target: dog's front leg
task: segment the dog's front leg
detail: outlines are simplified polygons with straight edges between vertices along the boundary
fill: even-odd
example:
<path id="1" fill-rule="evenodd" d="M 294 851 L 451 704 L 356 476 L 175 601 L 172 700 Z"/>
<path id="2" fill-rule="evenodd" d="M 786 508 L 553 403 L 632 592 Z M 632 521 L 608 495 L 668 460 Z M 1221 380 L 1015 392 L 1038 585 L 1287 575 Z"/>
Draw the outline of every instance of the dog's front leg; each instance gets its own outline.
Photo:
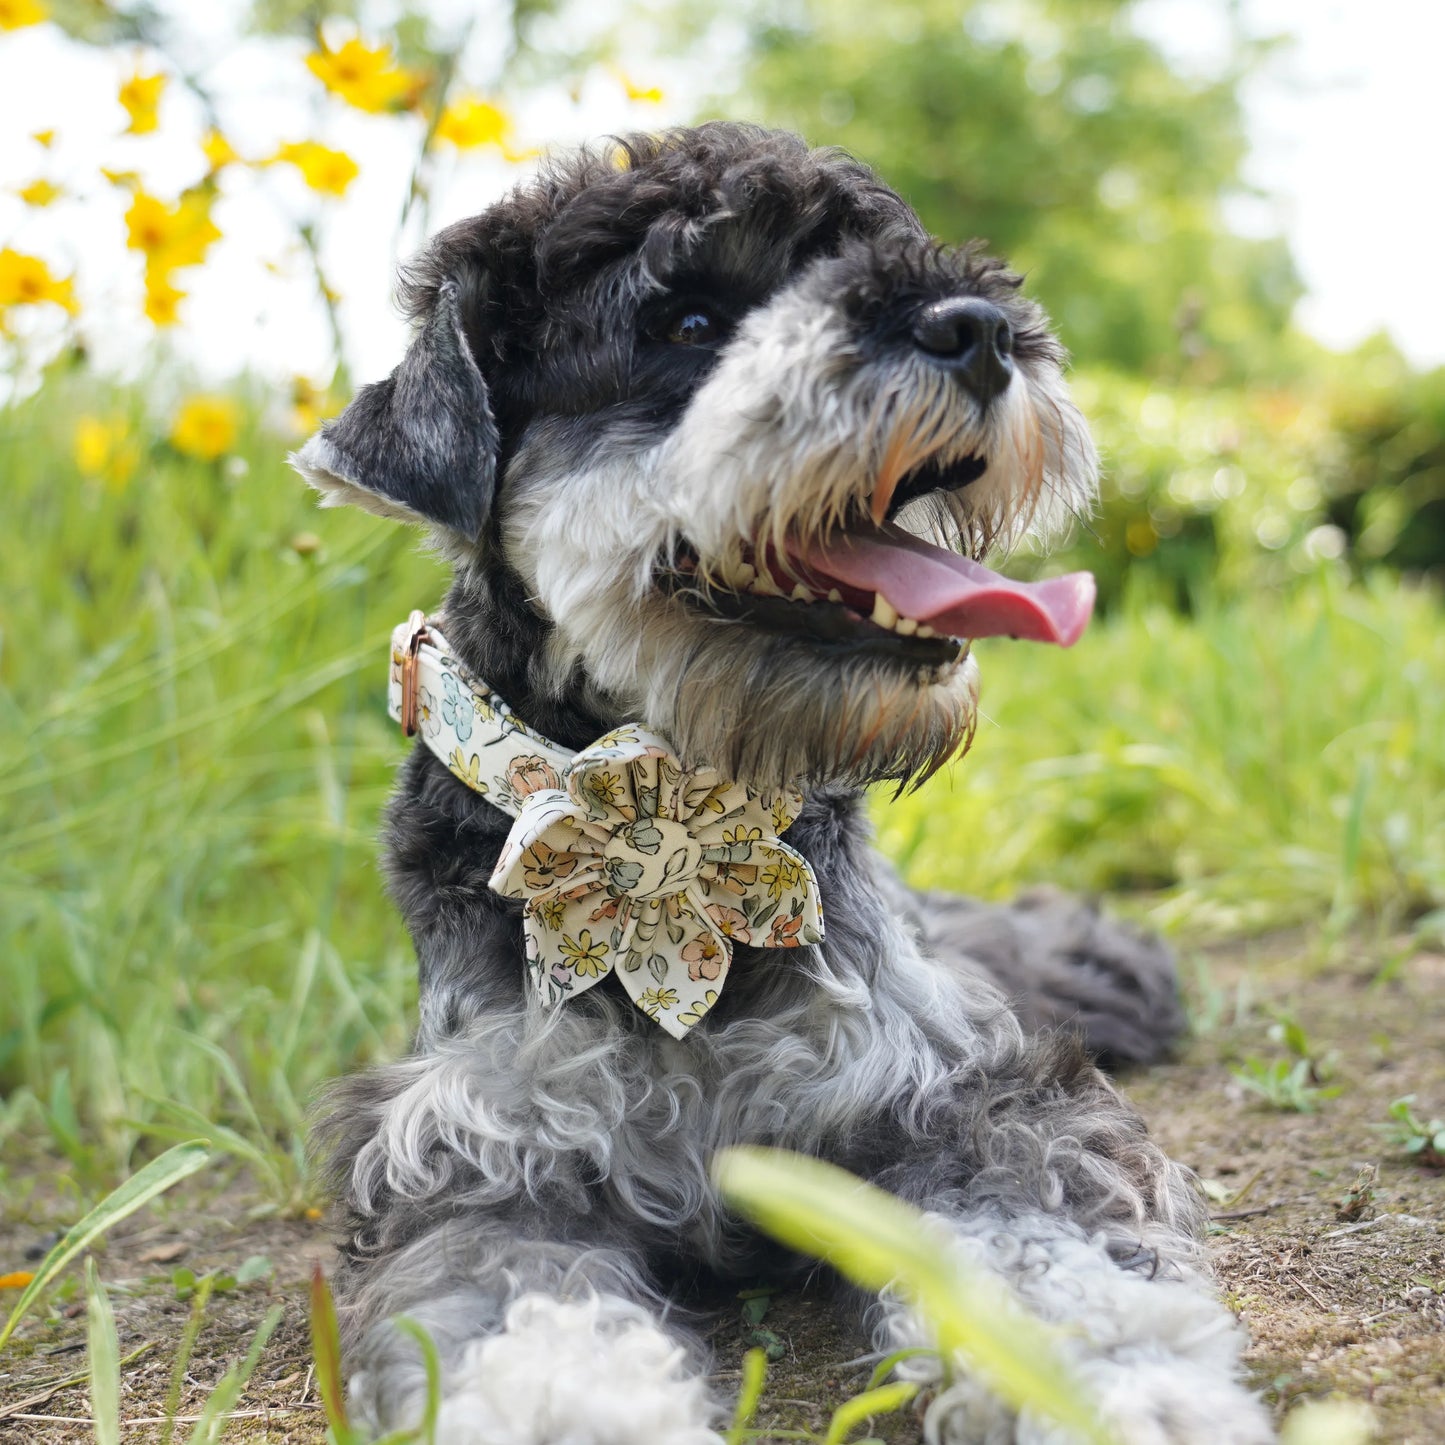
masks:
<path id="1" fill-rule="evenodd" d="M 1067 1037 L 1020 1038 L 1014 1026 L 998 1022 L 974 1041 L 973 1058 L 988 1058 L 989 1069 L 963 1074 L 954 1085 L 951 1108 L 938 1101 L 932 1122 L 910 1128 L 907 1114 L 893 1118 L 894 1156 L 865 1171 L 875 1183 L 925 1211 L 937 1225 L 940 1252 L 1007 1285 L 1025 1311 L 1059 1329 L 1059 1347 L 1078 1388 L 1094 1398 L 1105 1421 L 1122 1445 L 1262 1445 L 1273 1437 L 1265 1411 L 1239 1380 L 1242 1331 L 1211 1289 L 1202 1241 L 1205 1220 L 1199 1196 L 1188 1175 L 1152 1145 L 1137 1114 Z M 929 1445 L 1056 1445 L 1070 1437 L 1027 1411 L 1015 1416 L 960 1358 L 943 1371 L 936 1358 L 912 1361 L 949 1377 L 928 1408 Z M 932 1343 L 926 1323 L 894 1299 L 875 1303 L 875 1342 L 883 1349 Z"/>
<path id="2" fill-rule="evenodd" d="M 665 1329 L 653 1308 L 656 1296 L 639 1261 L 626 1250 L 542 1240 L 522 1222 L 472 1218 L 445 1222 L 383 1260 L 366 1263 L 353 1290 L 342 1284 L 344 1316 L 353 1320 L 348 1395 L 357 1421 L 374 1432 L 420 1424 L 426 1405 L 426 1376 L 417 1343 L 394 1324 L 398 1314 L 420 1323 L 436 1345 L 442 1368 L 438 1445 L 718 1445 L 696 1345 L 681 1332 Z M 389 1316 L 355 1328 L 383 1300 Z"/>
<path id="3" fill-rule="evenodd" d="M 1008 1215 L 985 1209 L 934 1216 L 947 1228 L 949 1244 L 969 1266 L 1005 1281 L 1029 1312 L 1060 1327 L 1059 1345 L 1074 1382 L 1094 1401 L 1105 1424 L 1123 1445 L 1263 1445 L 1274 1438 L 1262 1407 L 1238 1381 L 1239 1331 L 1202 1279 L 1169 1269 L 1153 1275 L 1143 1260 L 1117 1263 L 1102 1235 L 1091 1236 L 1062 1217 L 1039 1214 Z M 899 1375 L 940 1386 L 925 1415 L 926 1439 L 934 1445 L 1057 1445 L 1075 1437 L 1033 1412 L 1014 1413 L 987 1387 L 963 1356 L 944 1365 L 936 1356 L 921 1356 L 900 1366 Z M 875 1343 L 884 1350 L 935 1344 L 926 1322 L 897 1299 L 886 1296 L 874 1305 Z"/>

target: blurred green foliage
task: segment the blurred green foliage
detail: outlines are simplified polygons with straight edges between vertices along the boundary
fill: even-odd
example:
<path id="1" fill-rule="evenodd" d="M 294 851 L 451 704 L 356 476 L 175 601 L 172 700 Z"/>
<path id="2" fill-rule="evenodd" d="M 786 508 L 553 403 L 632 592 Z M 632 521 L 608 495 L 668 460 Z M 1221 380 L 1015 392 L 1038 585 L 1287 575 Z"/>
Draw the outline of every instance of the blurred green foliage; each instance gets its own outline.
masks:
<path id="1" fill-rule="evenodd" d="M 816 142 L 840 143 L 869 161 L 914 204 L 935 234 L 955 241 L 981 237 L 1029 275 L 1031 292 L 1048 306 L 1067 344 L 1081 357 L 1128 371 L 1205 381 L 1250 377 L 1284 364 L 1292 348 L 1286 329 L 1300 286 L 1283 241 L 1242 239 L 1221 224 L 1221 199 L 1239 187 L 1245 140 L 1238 87 L 1263 50 L 1239 36 L 1209 76 L 1184 77 L 1136 27 L 1136 0 L 893 0 L 885 7 L 862 0 L 795 0 L 751 13 L 742 107 L 801 130 Z"/>
<path id="2" fill-rule="evenodd" d="M 1277 386 L 1169 387 L 1120 373 L 1084 371 L 1075 377 L 1075 395 L 1091 420 L 1106 463 L 1101 505 L 1048 565 L 1089 568 L 1097 575 L 1104 607 L 1114 604 L 1129 578 L 1151 580 L 1155 597 L 1189 610 L 1207 598 L 1280 586 L 1323 569 L 1361 577 L 1377 567 L 1445 577 L 1445 370 L 1413 375 L 1389 344 L 1380 341 L 1345 357 L 1323 357 L 1312 376 Z"/>

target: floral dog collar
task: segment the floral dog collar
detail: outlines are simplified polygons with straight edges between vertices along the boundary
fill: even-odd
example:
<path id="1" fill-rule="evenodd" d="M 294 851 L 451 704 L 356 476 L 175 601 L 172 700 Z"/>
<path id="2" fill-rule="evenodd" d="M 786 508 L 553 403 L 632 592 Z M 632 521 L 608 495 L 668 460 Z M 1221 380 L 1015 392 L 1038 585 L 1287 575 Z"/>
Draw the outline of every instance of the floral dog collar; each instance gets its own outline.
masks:
<path id="1" fill-rule="evenodd" d="M 710 767 L 687 771 L 661 739 L 632 724 L 619 727 L 578 753 L 562 747 L 523 725 L 498 695 L 467 674 L 437 628 L 416 612 L 392 636 L 389 711 L 410 735 L 416 733 L 462 782 L 516 818 L 489 883 L 494 892 L 523 899 L 527 970 L 544 1003 L 555 1005 L 615 971 L 636 1005 L 679 1039 L 712 1007 L 727 975 L 734 943 L 790 948 L 822 941 L 823 921 L 815 876 L 806 859 L 779 839 L 801 809 L 802 795 L 793 789 L 765 794 L 724 780 Z"/>

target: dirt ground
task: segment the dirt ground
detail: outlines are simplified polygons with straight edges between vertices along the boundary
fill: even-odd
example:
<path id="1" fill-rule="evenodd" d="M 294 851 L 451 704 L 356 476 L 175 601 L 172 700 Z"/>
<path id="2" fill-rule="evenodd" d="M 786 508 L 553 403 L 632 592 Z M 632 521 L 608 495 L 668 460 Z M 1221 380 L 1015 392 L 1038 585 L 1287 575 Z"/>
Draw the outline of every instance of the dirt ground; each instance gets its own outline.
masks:
<path id="1" fill-rule="evenodd" d="M 1123 1081 L 1165 1147 L 1199 1172 L 1215 1204 L 1214 1254 L 1222 1291 L 1250 1330 L 1249 1373 L 1274 1410 L 1336 1391 L 1371 1404 L 1381 1445 L 1436 1445 L 1445 1439 L 1445 1174 L 1408 1161 L 1379 1129 L 1391 1100 L 1413 1092 L 1425 1117 L 1445 1115 L 1445 954 L 1420 953 L 1402 963 L 1392 945 L 1322 945 L 1288 938 L 1207 953 L 1190 988 L 1199 1030 L 1177 1060 Z M 99 1257 L 101 1273 L 111 1290 L 123 1356 L 140 1351 L 123 1371 L 122 1402 L 126 1442 L 160 1441 L 177 1344 L 190 1312 L 173 1280 L 175 1270 L 232 1272 L 258 1254 L 273 1266 L 264 1278 L 213 1297 L 182 1388 L 180 1415 L 194 1417 L 213 1382 L 241 1355 L 270 1305 L 286 1309 L 224 1439 L 258 1445 L 317 1445 L 326 1434 L 309 1359 L 305 1296 L 310 1269 L 331 1256 L 324 1222 L 252 1217 L 234 1178 L 202 1179 L 120 1226 Z M 729 1390 L 749 1342 L 769 1343 L 776 1355 L 758 1424 L 777 1430 L 823 1429 L 833 1406 L 867 1382 L 862 1343 L 803 1292 L 774 1295 L 759 1325 L 745 1323 L 741 1301 L 725 1301 L 714 1332 L 718 1384 Z M 73 1280 L 35 1313 L 0 1359 L 0 1441 L 39 1445 L 88 1440 L 84 1301 Z M 1308 1114 L 1273 1110 L 1243 1090 L 1229 1070 L 1247 1058 L 1284 1058 L 1267 1030 L 1280 1008 L 1287 1008 L 1328 1062 L 1339 1094 Z M 26 1268 L 68 1217 L 49 1188 L 0 1211 L 0 1273 Z M 896 1443 L 920 1439 L 917 1417 L 875 1421 L 874 1434 Z M 1379 1171 L 1366 1198 L 1340 1206 L 1365 1165 Z M 1386 983 L 1372 982 L 1386 962 L 1395 970 Z"/>

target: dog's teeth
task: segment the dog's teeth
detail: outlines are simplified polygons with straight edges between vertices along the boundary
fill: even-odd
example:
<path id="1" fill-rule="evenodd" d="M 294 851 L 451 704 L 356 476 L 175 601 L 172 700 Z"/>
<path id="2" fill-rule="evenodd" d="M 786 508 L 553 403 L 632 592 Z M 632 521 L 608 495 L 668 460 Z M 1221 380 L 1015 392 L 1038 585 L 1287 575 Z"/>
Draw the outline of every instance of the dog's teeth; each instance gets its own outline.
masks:
<path id="1" fill-rule="evenodd" d="M 748 563 L 740 562 L 735 565 L 725 573 L 725 579 L 735 590 L 747 590 L 753 583 L 757 575 L 756 569 Z"/>
<path id="2" fill-rule="evenodd" d="M 836 587 L 828 591 L 826 595 L 827 601 L 840 604 L 844 601 L 841 593 Z"/>
<path id="3" fill-rule="evenodd" d="M 871 619 L 875 624 L 891 631 L 899 619 L 899 614 L 881 593 L 877 593 L 875 599 Z"/>
<path id="4" fill-rule="evenodd" d="M 937 636 L 935 630 L 930 626 L 920 623 L 917 626 L 915 635 L 920 638 L 933 638 Z"/>
<path id="5" fill-rule="evenodd" d="M 748 590 L 765 596 L 782 597 L 787 596 L 773 579 L 770 574 L 760 569 L 756 575 Z"/>
<path id="6" fill-rule="evenodd" d="M 900 617 L 893 629 L 902 636 L 914 636 L 919 631 L 919 624 L 912 618 Z"/>
<path id="7" fill-rule="evenodd" d="M 802 583 L 796 583 L 790 596 L 791 601 L 799 602 L 810 603 L 814 600 L 814 594 L 804 587 Z"/>

